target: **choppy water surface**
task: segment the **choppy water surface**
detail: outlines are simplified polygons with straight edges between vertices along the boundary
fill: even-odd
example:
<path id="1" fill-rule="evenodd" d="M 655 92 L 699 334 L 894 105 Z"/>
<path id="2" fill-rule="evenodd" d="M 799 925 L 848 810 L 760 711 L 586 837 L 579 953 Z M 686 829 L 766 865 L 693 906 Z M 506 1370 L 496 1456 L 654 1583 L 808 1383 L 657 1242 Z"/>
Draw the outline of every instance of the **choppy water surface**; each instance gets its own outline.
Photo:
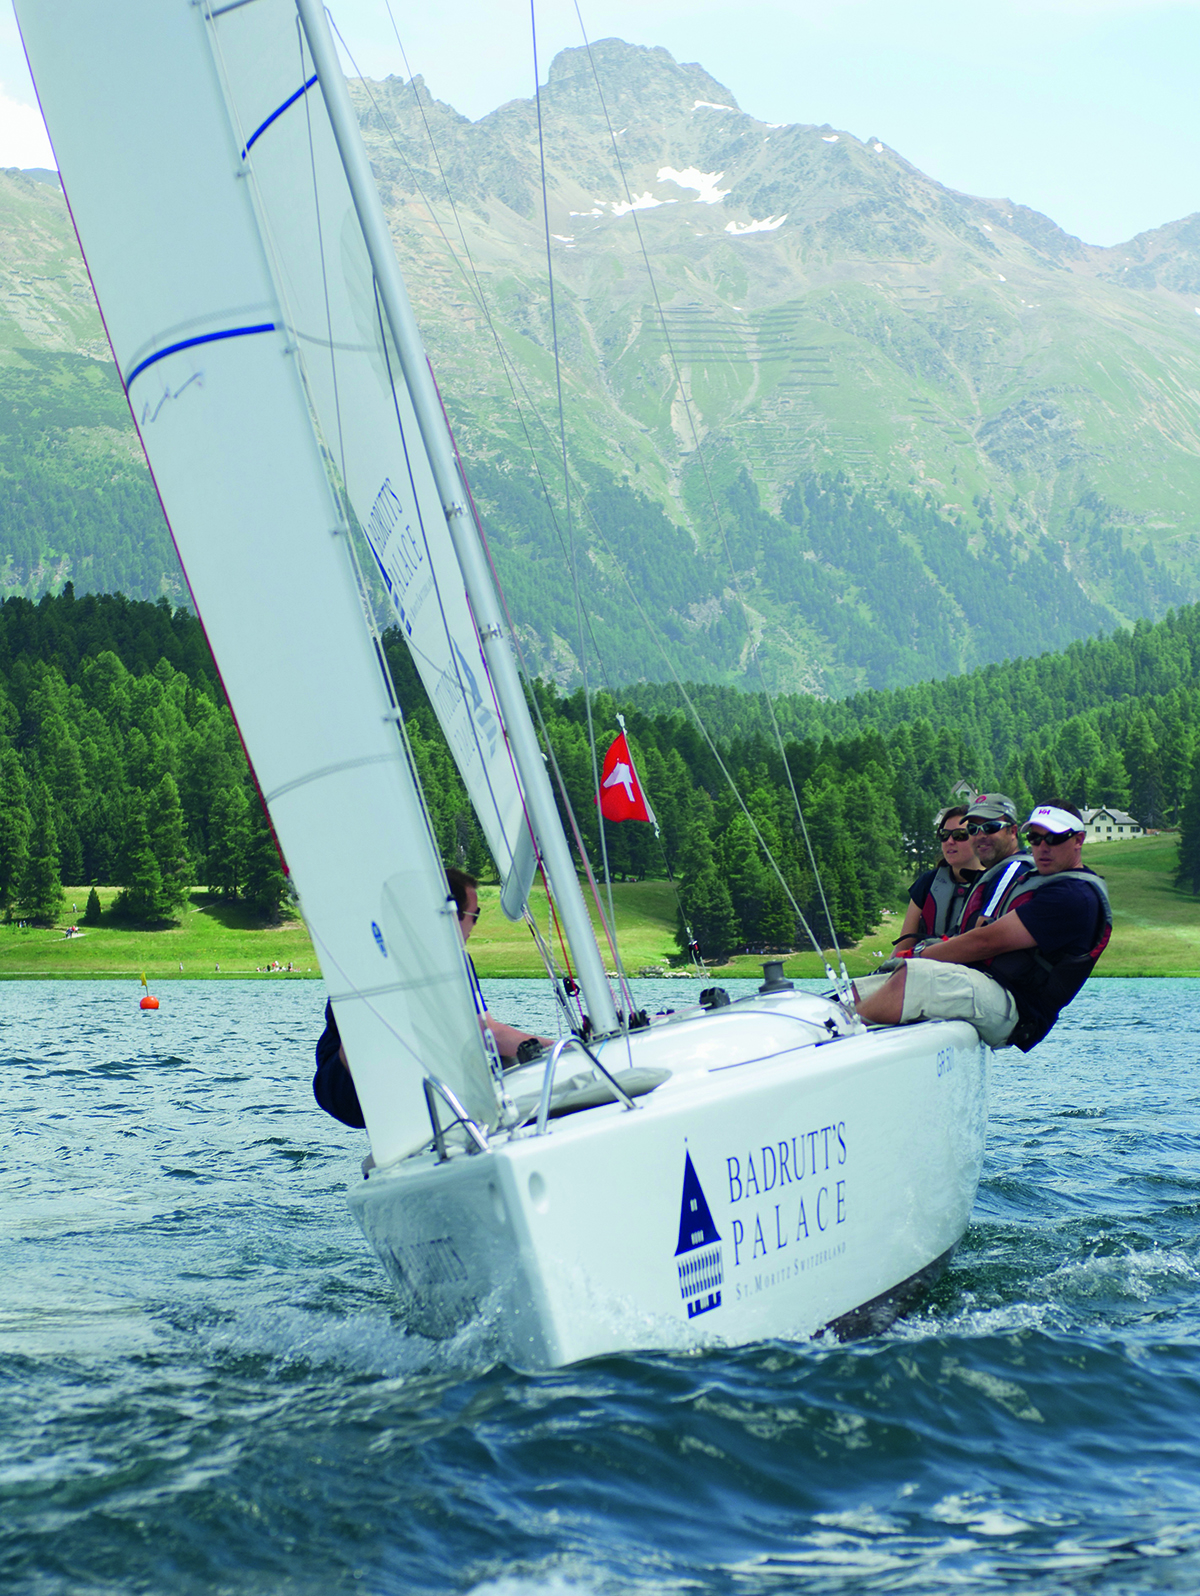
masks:
<path id="1" fill-rule="evenodd" d="M 615 1358 L 548 1375 L 440 1370 L 395 1327 L 387 1284 L 343 1206 L 364 1142 L 317 1111 L 308 1090 L 323 993 L 316 983 L 169 984 L 157 1014 L 141 1015 L 135 984 L 0 984 L 0 1589 L 40 1596 L 67 1592 L 282 1593 L 477 1591 L 504 1596 L 672 1589 L 705 1592 L 1200 1591 L 1200 1124 L 1195 982 L 1094 981 L 1041 1049 L 997 1060 L 990 1149 L 973 1228 L 926 1308 L 883 1337 L 851 1346 L 777 1342 L 720 1354 Z M 534 1022 L 527 986 L 491 983 L 496 1012 Z M 647 1001 L 682 1000 L 681 984 L 644 983 Z"/>

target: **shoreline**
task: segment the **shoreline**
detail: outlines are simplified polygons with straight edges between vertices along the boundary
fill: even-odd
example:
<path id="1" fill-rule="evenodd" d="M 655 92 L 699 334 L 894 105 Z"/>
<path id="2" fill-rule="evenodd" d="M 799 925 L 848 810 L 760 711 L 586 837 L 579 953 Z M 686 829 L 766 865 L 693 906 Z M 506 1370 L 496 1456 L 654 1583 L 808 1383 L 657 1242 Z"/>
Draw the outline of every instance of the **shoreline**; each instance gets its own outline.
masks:
<path id="1" fill-rule="evenodd" d="M 147 979 L 153 986 L 177 982 L 209 982 L 285 980 L 318 982 L 325 978 L 319 968 L 302 971 L 223 970 L 219 972 L 155 971 L 147 964 Z M 626 974 L 631 983 L 655 981 L 681 988 L 681 995 L 693 991 L 698 995 L 709 983 L 718 984 L 724 980 L 762 980 L 761 961 L 748 959 L 736 965 L 713 968 L 702 977 L 686 978 L 667 976 L 644 977 L 630 971 Z M 142 986 L 141 967 L 76 971 L 36 969 L 0 971 L 0 981 L 93 981 L 126 982 Z M 1103 961 L 1088 979 L 1200 979 L 1200 967 L 1170 970 L 1129 967 L 1104 967 Z M 475 960 L 480 981 L 540 981 L 548 979 L 543 971 L 487 969 Z M 784 959 L 784 978 L 802 981 L 824 980 L 824 968 L 804 969 L 794 968 Z M 872 973 L 867 968 L 848 969 L 852 980 Z M 816 962 L 812 955 L 802 956 Z"/>
<path id="2" fill-rule="evenodd" d="M 165 983 L 174 980 L 322 980 L 319 963 L 302 919 L 291 913 L 272 926 L 255 922 L 240 903 L 226 901 L 197 886 L 176 921 L 150 929 L 131 929 L 112 916 L 118 887 L 97 887 L 103 915 L 98 925 L 85 925 L 82 915 L 90 887 L 64 888 L 64 910 L 54 928 L 0 924 L 0 980 L 97 980 Z M 1169 834 L 1085 848 L 1085 861 L 1107 879 L 1114 907 L 1114 935 L 1092 978 L 1200 978 L 1200 899 L 1174 885 L 1178 838 Z M 731 979 L 760 979 L 764 955 L 740 955 L 693 978 L 682 978 L 674 935 L 678 903 L 669 883 L 658 880 L 613 883 L 621 955 L 631 980 L 669 980 L 686 994 Z M 483 980 L 545 979 L 542 963 L 524 922 L 506 922 L 499 905 L 499 886 L 480 886 L 481 921 L 469 945 L 477 971 Z M 904 895 L 898 894 L 893 909 L 844 957 L 852 979 L 869 973 L 886 955 L 896 934 Z M 809 950 L 782 956 L 785 977 L 820 981 L 825 975 L 823 959 Z M 548 923 L 544 893 L 535 890 L 530 899 L 531 915 L 541 924 Z M 635 972 L 653 966 L 664 975 L 641 978 Z M 64 934 L 78 924 L 79 935 Z"/>

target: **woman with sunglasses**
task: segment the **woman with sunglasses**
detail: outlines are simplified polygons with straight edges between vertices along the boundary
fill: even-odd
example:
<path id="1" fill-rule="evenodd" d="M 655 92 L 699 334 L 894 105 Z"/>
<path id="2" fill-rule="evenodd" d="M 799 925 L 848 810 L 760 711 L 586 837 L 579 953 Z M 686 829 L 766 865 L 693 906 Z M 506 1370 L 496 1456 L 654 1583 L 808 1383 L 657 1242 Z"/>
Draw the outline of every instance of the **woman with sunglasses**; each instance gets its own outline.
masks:
<path id="1" fill-rule="evenodd" d="M 963 909 L 972 887 L 982 872 L 965 821 L 967 805 L 955 805 L 942 810 L 935 821 L 935 832 L 941 847 L 942 863 L 918 877 L 909 890 L 909 901 L 900 935 L 892 945 L 898 955 L 906 955 L 920 941 L 954 934 L 961 920 Z"/>

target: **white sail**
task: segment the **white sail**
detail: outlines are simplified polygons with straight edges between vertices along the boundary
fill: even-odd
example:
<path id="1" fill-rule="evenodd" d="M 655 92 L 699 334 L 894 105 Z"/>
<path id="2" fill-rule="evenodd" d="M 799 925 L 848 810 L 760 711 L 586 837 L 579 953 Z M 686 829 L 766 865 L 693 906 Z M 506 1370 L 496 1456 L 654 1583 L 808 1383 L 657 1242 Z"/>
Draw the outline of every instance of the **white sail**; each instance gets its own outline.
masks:
<path id="1" fill-rule="evenodd" d="M 368 543 L 383 585 L 458 765 L 502 877 L 508 877 L 524 826 L 522 798 L 468 607 L 442 504 L 376 293 L 371 264 L 293 0 L 257 0 L 235 8 L 212 7 L 210 39 L 289 328 L 297 341 L 309 396 L 334 466 Z"/>
<path id="2" fill-rule="evenodd" d="M 89 0 L 27 0 L 18 17 L 69 201 L 116 358 L 191 587 L 313 933 L 379 1164 L 395 1159 L 429 1139 L 422 1080 L 429 1073 L 446 1082 L 479 1121 L 495 1119 L 496 1097 L 467 981 L 458 929 L 407 759 L 394 702 L 363 613 L 344 526 L 313 425 L 298 350 L 305 324 L 290 319 L 297 281 L 279 282 L 247 176 L 246 139 L 229 109 L 205 10 L 187 0 L 123 0 L 120 8 L 98 7 Z M 293 62 L 301 61 L 294 13 L 285 0 L 260 0 L 239 9 L 287 27 Z M 281 104 L 279 68 L 263 56 L 264 104 Z M 360 367 L 371 370 L 368 340 L 358 335 Z"/>

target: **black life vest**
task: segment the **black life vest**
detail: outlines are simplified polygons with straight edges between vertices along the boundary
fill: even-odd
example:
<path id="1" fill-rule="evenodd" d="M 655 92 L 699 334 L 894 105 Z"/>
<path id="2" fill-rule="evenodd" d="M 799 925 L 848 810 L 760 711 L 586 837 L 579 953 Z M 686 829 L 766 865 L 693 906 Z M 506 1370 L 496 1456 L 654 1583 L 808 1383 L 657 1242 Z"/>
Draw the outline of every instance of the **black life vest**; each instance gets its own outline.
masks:
<path id="1" fill-rule="evenodd" d="M 966 903 L 976 883 L 975 875 L 965 882 L 955 881 L 951 867 L 943 862 L 936 870 L 920 911 L 925 937 L 940 937 L 953 935 L 958 929 Z"/>
<path id="2" fill-rule="evenodd" d="M 1002 911 L 999 907 L 1012 885 L 1035 870 L 1032 855 L 1027 851 L 1021 851 L 988 868 L 975 884 L 965 904 L 959 923 L 959 932 L 965 932 L 980 923 L 991 923 Z"/>
<path id="3" fill-rule="evenodd" d="M 1084 954 L 1062 954 L 1052 959 L 1036 947 L 998 956 L 989 962 L 989 968 L 1004 960 L 1016 960 L 1023 954 L 1027 962 L 1019 974 L 1022 992 L 1033 994 L 1039 1007 L 1049 1013 L 1049 1019 L 1021 1017 L 1008 1042 L 1026 1053 L 1049 1033 L 1062 1009 L 1072 1001 L 1087 980 L 1110 939 L 1112 930 L 1111 906 L 1103 879 L 1084 866 L 1050 875 L 1027 875 L 1013 879 L 990 918 L 998 918 L 1031 898 L 1036 891 L 1050 883 L 1066 879 L 1083 881 L 1097 898 L 1097 916 L 1092 945 Z"/>

